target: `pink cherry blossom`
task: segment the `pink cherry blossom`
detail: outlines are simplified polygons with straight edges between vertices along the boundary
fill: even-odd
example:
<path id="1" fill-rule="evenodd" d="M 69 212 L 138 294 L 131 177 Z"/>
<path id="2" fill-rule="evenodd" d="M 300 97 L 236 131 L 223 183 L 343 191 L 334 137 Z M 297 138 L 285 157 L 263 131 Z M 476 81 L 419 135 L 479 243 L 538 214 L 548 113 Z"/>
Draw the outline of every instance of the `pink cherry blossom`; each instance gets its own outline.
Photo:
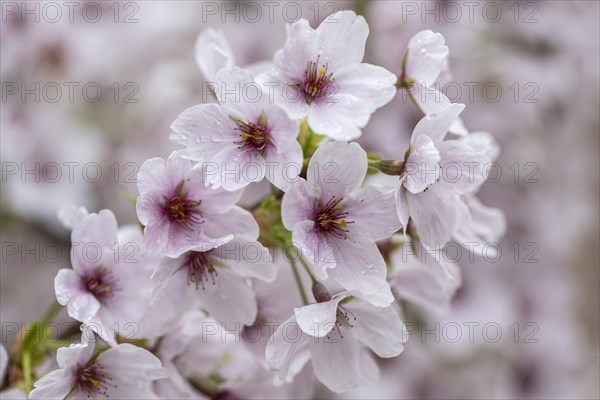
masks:
<path id="1" fill-rule="evenodd" d="M 287 37 L 285 45 L 274 55 L 274 69 L 256 78 L 273 89 L 277 100 L 293 119 L 307 118 L 308 123 L 314 132 L 339 140 L 349 140 L 357 138 L 361 135 L 361 130 L 368 122 L 373 111 L 391 101 L 396 92 L 396 76 L 383 68 L 378 66 L 362 63 L 369 29 L 364 18 L 346 10 L 330 15 L 315 29 L 311 28 L 308 21 L 303 19 L 287 26 Z"/>
<path id="2" fill-rule="evenodd" d="M 382 298 L 372 300 L 382 306 L 390 304 L 393 300 L 386 281 L 386 267 L 385 262 L 375 242 L 389 237 L 401 227 L 396 215 L 393 191 L 385 187 L 372 185 L 361 187 L 367 171 L 367 154 L 357 143 L 329 142 L 320 146 L 313 155 L 308 166 L 307 180 L 301 179 L 284 195 L 282 202 L 282 220 L 286 228 L 292 232 L 293 241 L 311 265 L 315 275 L 323 280 L 330 276 L 348 290 L 358 290 L 367 296 L 379 293 Z"/>
<path id="3" fill-rule="evenodd" d="M 187 147 L 177 153 L 184 157 L 201 162 L 209 172 L 206 182 L 217 188 L 222 187 L 228 190 L 235 190 L 261 180 L 265 177 L 278 188 L 286 190 L 301 171 L 303 157 L 301 146 L 296 140 L 299 130 L 299 122 L 291 120 L 281 108 L 269 101 L 269 97 L 255 82 L 249 73 L 239 68 L 221 69 L 216 75 L 215 92 L 220 104 L 202 104 L 191 107 L 181 113 L 171 126 L 172 131 L 171 140 Z"/>
<path id="4" fill-rule="evenodd" d="M 149 252 L 173 257 L 177 257 L 187 251 L 204 243 L 209 245 L 233 233 L 246 233 L 252 236 L 258 237 L 258 226 L 250 213 L 235 205 L 242 193 L 241 191 L 229 191 L 211 188 L 206 185 L 206 170 L 199 165 L 193 168 L 191 162 L 172 154 L 166 161 L 160 157 L 147 160 L 140 169 L 138 177 L 138 189 L 140 193 L 137 202 L 137 211 L 140 221 L 145 227 L 144 231 L 146 246 Z"/>

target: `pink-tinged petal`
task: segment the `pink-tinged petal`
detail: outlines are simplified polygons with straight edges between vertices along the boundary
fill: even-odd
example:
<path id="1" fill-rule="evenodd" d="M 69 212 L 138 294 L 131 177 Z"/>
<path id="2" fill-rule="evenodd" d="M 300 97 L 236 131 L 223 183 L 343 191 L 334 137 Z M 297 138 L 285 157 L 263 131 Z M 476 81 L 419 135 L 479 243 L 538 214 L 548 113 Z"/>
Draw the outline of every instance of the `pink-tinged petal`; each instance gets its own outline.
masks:
<path id="1" fill-rule="evenodd" d="M 313 221 L 305 221 L 296 224 L 292 233 L 292 240 L 294 245 L 299 249 L 300 253 L 309 264 L 316 277 L 322 280 L 328 279 L 328 270 L 335 268 L 340 259 L 337 258 L 338 248 L 337 243 L 331 243 L 315 229 Z M 292 261 L 294 255 L 292 254 Z"/>
<path id="2" fill-rule="evenodd" d="M 444 93 L 434 88 L 427 87 L 420 82 L 416 82 L 410 89 L 412 96 L 418 104 L 423 113 L 427 115 L 434 114 L 438 114 L 453 104 Z M 468 134 L 468 131 L 462 121 L 458 116 L 449 126 L 448 131 L 456 135 L 463 136 Z"/>
<path id="3" fill-rule="evenodd" d="M 335 196 L 337 198 L 344 198 L 347 194 L 359 189 L 365 177 L 368 166 L 366 152 L 356 143 L 351 143 L 332 141 L 321 145 L 314 153 L 309 163 L 307 177 L 309 184 L 318 186 L 321 190 L 321 200 L 325 203 Z"/>
<path id="4" fill-rule="evenodd" d="M 57 350 L 57 363 L 61 369 L 76 369 L 78 365 L 85 364 L 91 359 L 95 349 L 95 338 L 92 333 L 88 331 L 86 334 L 91 340 L 87 341 L 82 337 L 84 343 L 72 344 L 67 347 L 62 347 Z"/>
<path id="5" fill-rule="evenodd" d="M 410 147 L 410 154 L 405 166 L 407 172 L 404 177 L 403 185 L 412 193 L 418 193 L 424 190 L 430 185 L 436 182 L 440 175 L 441 170 L 439 165 L 440 155 L 431 138 L 425 135 L 419 135 L 413 142 Z"/>
<path id="6" fill-rule="evenodd" d="M 325 99 L 318 103 L 314 103 L 309 110 L 307 120 L 309 125 L 314 132 L 318 134 L 325 135 L 332 139 L 346 141 L 355 139 L 361 136 L 362 133 L 361 128 L 367 125 L 370 118 L 371 112 L 362 100 L 351 93 L 342 92 L 338 92 L 334 85 L 334 93 L 332 93 Z"/>
<path id="7" fill-rule="evenodd" d="M 269 98 L 268 94 L 262 92 L 262 88 L 260 84 L 255 82 L 253 76 L 248 72 L 238 67 L 221 69 L 216 75 L 216 81 L 215 94 L 224 111 L 229 117 L 232 116 L 247 121 L 256 122 L 264 110 L 265 106 L 269 106 Z"/>
<path id="8" fill-rule="evenodd" d="M 235 131 L 236 125 L 223 111 L 219 105 L 213 104 L 201 104 L 189 108 L 183 111 L 171 125 L 171 131 L 170 140 L 186 147 L 185 149 L 179 150 L 177 154 L 189 159 L 197 161 L 204 160 L 210 160 L 212 156 L 223 148 L 223 146 L 230 145 L 239 138 L 239 133 Z"/>
<path id="9" fill-rule="evenodd" d="M 442 195 L 436 190 L 436 185 L 432 185 L 429 190 L 416 194 L 407 194 L 407 201 L 411 217 L 415 224 L 417 232 L 421 240 L 431 247 L 442 246 L 449 241 L 456 225 L 457 217 L 455 204 L 453 199 Z"/>
<path id="10" fill-rule="evenodd" d="M 140 221 L 144 226 L 145 247 L 150 254 L 158 254 L 164 249 L 168 242 L 169 237 L 170 221 L 161 205 L 163 200 L 162 195 L 158 192 L 147 192 L 138 196 L 136 205 L 137 215 Z"/>
<path id="11" fill-rule="evenodd" d="M 401 353 L 404 349 L 403 343 L 408 340 L 408 334 L 405 327 L 396 311 L 391 307 L 376 307 L 366 302 L 359 300 L 352 300 L 344 305 L 345 308 L 353 313 L 357 320 L 353 322 L 352 335 L 356 338 L 368 346 L 379 356 L 385 358 L 395 357 Z"/>
<path id="12" fill-rule="evenodd" d="M 100 304 L 94 296 L 86 290 L 80 278 L 75 271 L 68 269 L 62 269 L 58 271 L 54 281 L 55 291 L 57 301 L 62 305 L 66 305 L 69 316 L 81 322 L 87 322 L 93 319 L 97 314 L 100 308 Z"/>
<path id="13" fill-rule="evenodd" d="M 313 370 L 317 378 L 331 390 L 337 393 L 341 393 L 355 388 L 366 383 L 371 383 L 363 380 L 362 366 L 360 362 L 360 346 L 358 342 L 351 337 L 346 335 L 342 338 L 337 335 L 331 338 L 322 338 L 317 342 L 310 340 L 309 345 L 311 350 Z"/>
<path id="14" fill-rule="evenodd" d="M 479 153 L 483 154 L 487 157 L 492 161 L 495 161 L 498 155 L 499 155 L 500 149 L 498 144 L 491 133 L 483 131 L 476 132 L 472 132 L 469 134 L 460 138 L 459 140 L 467 144 L 475 151 Z"/>
<path id="15" fill-rule="evenodd" d="M 370 185 L 362 188 L 357 191 L 350 194 L 344 201 L 345 209 L 348 213 L 347 220 L 355 222 L 346 226 L 351 230 L 353 235 L 368 239 L 374 241 L 382 240 L 389 237 L 402 227 L 397 217 L 396 206 L 393 189 L 381 186 Z"/>
<path id="16" fill-rule="evenodd" d="M 272 98 L 268 99 L 277 107 L 281 107 L 289 118 L 295 121 L 299 121 L 307 116 L 309 108 L 306 102 L 303 90 L 295 86 L 294 83 L 300 81 L 303 77 L 304 71 L 300 77 L 288 78 L 282 70 L 275 69 L 260 73 L 255 79 L 267 93 L 265 96 Z M 307 61 L 305 61 L 303 69 L 306 70 Z"/>
<path id="17" fill-rule="evenodd" d="M 422 82 L 427 86 L 433 85 L 440 73 L 448 55 L 449 50 L 445 43 L 445 38 L 439 33 L 435 33 L 429 30 L 423 30 L 414 35 L 410 40 L 408 46 L 408 57 L 406 65 L 406 75 L 414 80 Z"/>
<path id="18" fill-rule="evenodd" d="M 506 227 L 506 222 L 504 214 L 500 209 L 490 207 L 483 205 L 475 196 L 468 196 L 458 203 L 458 217 L 457 228 L 453 235 L 454 239 L 474 253 L 482 256 L 493 257 L 497 257 L 497 249 L 493 246 L 486 246 L 486 244 L 497 241 L 505 233 Z"/>
<path id="19" fill-rule="evenodd" d="M 410 211 L 408 207 L 407 194 L 407 190 L 401 183 L 395 192 L 395 196 L 397 216 L 403 229 L 405 234 L 408 226 L 408 222 L 410 217 Z"/>
<path id="20" fill-rule="evenodd" d="M 260 182 L 265 176 L 266 170 L 265 165 L 265 161 L 262 155 L 252 152 L 239 149 L 239 145 L 232 144 L 224 147 L 209 160 L 202 163 L 202 167 L 205 171 L 205 179 L 207 184 L 213 189 L 219 189 L 223 191 L 240 193 L 242 189 L 252 183 Z"/>
<path id="21" fill-rule="evenodd" d="M 217 170 L 212 169 L 207 163 L 200 163 L 196 165 L 186 174 L 183 189 L 189 198 L 194 199 L 201 200 L 200 209 L 204 216 L 213 213 L 224 213 L 238 202 L 244 192 L 241 189 L 228 191 L 223 188 L 216 188 L 208 186 L 209 177 L 212 175 L 220 178 L 223 171 L 224 165 L 217 166 Z"/>
<path id="22" fill-rule="evenodd" d="M 265 352 L 265 356 L 267 364 L 270 370 L 276 373 L 281 381 L 288 382 L 293 379 L 290 369 L 291 365 L 304 351 L 307 347 L 309 342 L 308 336 L 304 335 L 299 325 L 296 323 L 295 316 L 292 316 L 281 324 L 269 340 Z M 305 362 L 309 360 L 304 358 Z"/>
<path id="23" fill-rule="evenodd" d="M 258 238 L 259 232 L 259 228 L 257 223 L 251 213 L 238 206 L 234 206 L 219 214 L 209 214 L 204 215 L 204 223 L 200 226 L 205 235 L 211 238 L 222 238 L 231 234 L 235 235 L 243 235 L 253 239 Z"/>
<path id="24" fill-rule="evenodd" d="M 443 109 L 438 112 L 428 114 L 418 122 L 413 131 L 411 139 L 411 144 L 415 142 L 420 135 L 425 135 L 430 137 L 435 144 L 439 143 L 443 140 L 451 125 L 458 117 L 465 107 L 464 104 L 454 103 Z"/>
<path id="25" fill-rule="evenodd" d="M 341 93 L 348 93 L 361 100 L 370 113 L 383 106 L 393 99 L 397 91 L 395 84 L 398 78 L 394 74 L 382 67 L 377 66 L 365 63 L 349 65 L 335 72 L 335 79 L 334 84 L 336 89 Z"/>
<path id="26" fill-rule="evenodd" d="M 269 104 L 266 105 L 265 109 L 270 138 L 275 147 L 280 148 L 293 143 L 297 143 L 297 138 L 299 133 L 300 125 L 299 119 L 291 119 L 284 110 L 275 104 Z M 265 98 L 269 97 L 265 93 Z"/>
<path id="27" fill-rule="evenodd" d="M 84 207 L 78 207 L 74 205 L 65 205 L 59 210 L 58 214 L 58 218 L 60 222 L 66 229 L 73 230 L 76 225 L 84 218 L 89 215 L 88 210 Z"/>
<path id="28" fill-rule="evenodd" d="M 301 19 L 298 21 L 286 26 L 287 37 L 284 47 L 276 52 L 274 56 L 274 63 L 276 67 L 286 80 L 291 78 L 300 81 L 303 77 L 309 61 L 316 61 L 316 57 L 318 53 L 318 46 L 319 38 L 315 30 L 311 28 L 307 20 Z"/>
<path id="29" fill-rule="evenodd" d="M 487 178 L 486 171 L 486 167 L 492 161 L 483 154 L 474 150 L 464 142 L 455 140 L 448 140 L 438 144 L 438 148 L 440 153 L 440 164 L 442 171 L 439 182 L 436 189 L 443 193 L 454 194 L 467 194 L 472 192 L 479 188 Z"/>
<path id="30" fill-rule="evenodd" d="M 211 260 L 215 260 L 217 264 L 222 264 L 231 270 L 230 271 L 243 277 L 258 279 L 267 282 L 271 282 L 275 280 L 277 269 L 271 260 L 271 255 L 268 249 L 259 242 L 241 235 L 236 237 L 212 251 L 210 253 Z"/>
<path id="31" fill-rule="evenodd" d="M 348 237 L 345 241 L 340 239 L 332 243 L 336 245 L 335 257 L 338 261 L 336 267 L 328 271 L 330 276 L 347 290 L 356 290 L 365 295 L 370 295 L 376 293 L 383 287 L 387 286 L 386 277 L 387 272 L 385 262 L 375 243 L 373 242 L 357 242 Z M 383 304 L 374 304 L 378 306 L 387 306 L 393 301 L 393 297 Z"/>
<path id="32" fill-rule="evenodd" d="M 271 147 L 267 152 L 265 157 L 266 177 L 272 184 L 282 191 L 287 192 L 294 183 L 300 181 L 299 175 L 302 169 L 303 157 L 303 152 L 299 143 L 295 140 L 288 143 L 280 143 L 277 148 Z"/>
<path id="33" fill-rule="evenodd" d="M 324 337 L 336 326 L 337 308 L 339 303 L 344 299 L 350 295 L 347 291 L 333 296 L 331 300 L 319 303 L 312 304 L 302 307 L 294 308 L 297 323 L 301 328 L 303 332 L 310 336 L 317 337 Z"/>
<path id="34" fill-rule="evenodd" d="M 282 221 L 284 225 L 288 230 L 293 231 L 296 224 L 312 219 L 316 213 L 315 204 L 319 195 L 317 187 L 303 179 L 299 178 L 284 195 L 282 199 L 281 211 Z"/>
<path id="35" fill-rule="evenodd" d="M 148 191 L 153 191 L 157 190 L 166 195 L 171 195 L 172 191 L 180 184 L 186 174 L 192 166 L 190 161 L 172 154 L 166 161 L 161 158 L 153 158 L 145 161 L 142 165 L 138 174 L 138 191 L 142 194 Z"/>
<path id="36" fill-rule="evenodd" d="M 232 49 L 229 44 L 222 31 L 209 27 L 203 30 L 197 37 L 194 48 L 196 62 L 205 79 L 209 81 L 214 80 L 216 73 L 222 68 L 230 68 L 235 65 L 235 61 Z"/>
<path id="37" fill-rule="evenodd" d="M 364 56 L 366 42 L 369 32 L 369 28 L 365 20 L 362 16 L 357 16 L 354 11 L 344 10 L 328 16 L 319 26 L 316 30 L 320 40 L 319 45 L 323 55 L 323 61 L 328 63 L 337 69 L 349 64 L 360 63 Z"/>
<path id="38" fill-rule="evenodd" d="M 197 289 L 196 293 L 202 308 L 206 310 L 211 316 L 224 325 L 224 329 L 229 330 L 240 331 L 246 325 L 252 325 L 255 321 L 257 313 L 257 306 L 254 292 L 245 282 L 241 276 L 228 269 L 216 267 L 218 275 L 215 278 L 215 285 L 211 289 L 212 283 L 208 282 L 205 286 L 209 290 Z"/>
<path id="39" fill-rule="evenodd" d="M 34 389 L 29 394 L 29 399 L 33 400 L 44 399 L 64 399 L 69 393 L 75 382 L 74 376 L 72 371 L 63 369 L 58 369 L 47 374 L 34 383 Z"/>

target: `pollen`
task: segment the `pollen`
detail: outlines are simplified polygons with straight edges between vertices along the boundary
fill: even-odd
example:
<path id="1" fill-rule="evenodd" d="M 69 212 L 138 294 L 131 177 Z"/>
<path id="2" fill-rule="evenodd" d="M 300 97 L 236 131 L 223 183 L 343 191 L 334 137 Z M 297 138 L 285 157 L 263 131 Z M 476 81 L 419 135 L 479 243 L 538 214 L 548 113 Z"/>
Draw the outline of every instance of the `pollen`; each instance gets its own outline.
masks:
<path id="1" fill-rule="evenodd" d="M 263 111 L 256 122 L 244 121 L 231 116 L 237 126 L 236 130 L 240 131 L 239 137 L 242 139 L 233 143 L 238 145 L 239 149 L 247 150 L 258 154 L 262 154 L 267 146 L 270 144 L 270 138 L 268 133 L 267 118 Z"/>
<path id="2" fill-rule="evenodd" d="M 328 64 L 323 64 L 319 65 L 320 56 L 318 56 L 316 62 L 310 61 L 308 63 L 304 75 L 304 79 L 302 83 L 297 85 L 302 89 L 305 99 L 308 104 L 318 101 L 326 97 L 330 94 L 330 88 L 334 80 L 332 72 L 328 73 Z"/>
<path id="3" fill-rule="evenodd" d="M 197 291 L 201 286 L 203 291 L 205 288 L 205 283 L 212 282 L 212 286 L 216 284 L 216 278 L 218 274 L 217 270 L 208 257 L 206 253 L 200 252 L 190 252 L 187 263 L 188 285 L 195 284 Z"/>
<path id="4" fill-rule="evenodd" d="M 348 214 L 340 204 L 344 198 L 337 198 L 333 196 L 321 209 L 318 213 L 315 219 L 316 226 L 317 226 L 321 233 L 329 234 L 342 239 L 346 239 L 349 232 L 348 225 L 354 223 L 354 221 L 347 221 Z"/>
<path id="5" fill-rule="evenodd" d="M 165 198 L 163 208 L 166 212 L 167 216 L 171 222 L 176 222 L 181 224 L 187 228 L 193 231 L 193 226 L 202 223 L 202 215 L 198 208 L 201 204 L 201 200 L 196 200 L 190 199 L 183 193 L 182 189 L 183 183 L 178 186 L 179 187 L 175 190 L 175 194 L 170 198 Z"/>

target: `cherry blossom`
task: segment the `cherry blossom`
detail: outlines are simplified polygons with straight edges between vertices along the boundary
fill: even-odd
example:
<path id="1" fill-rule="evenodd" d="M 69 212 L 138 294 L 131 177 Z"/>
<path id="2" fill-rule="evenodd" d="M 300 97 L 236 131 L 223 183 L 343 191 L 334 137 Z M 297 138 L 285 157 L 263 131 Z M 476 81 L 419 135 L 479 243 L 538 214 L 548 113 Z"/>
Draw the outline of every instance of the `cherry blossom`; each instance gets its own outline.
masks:
<path id="1" fill-rule="evenodd" d="M 287 27 L 287 38 L 284 47 L 275 53 L 273 69 L 256 78 L 274 90 L 276 101 L 295 119 L 307 118 L 308 123 L 314 132 L 339 140 L 349 140 L 358 138 L 361 134 L 361 130 L 368 122 L 373 111 L 391 101 L 396 92 L 394 85 L 397 79 L 393 74 L 381 67 L 362 62 L 369 29 L 364 18 L 348 10 L 335 13 L 329 16 L 315 29 L 311 28 L 308 21 L 303 18 Z"/>

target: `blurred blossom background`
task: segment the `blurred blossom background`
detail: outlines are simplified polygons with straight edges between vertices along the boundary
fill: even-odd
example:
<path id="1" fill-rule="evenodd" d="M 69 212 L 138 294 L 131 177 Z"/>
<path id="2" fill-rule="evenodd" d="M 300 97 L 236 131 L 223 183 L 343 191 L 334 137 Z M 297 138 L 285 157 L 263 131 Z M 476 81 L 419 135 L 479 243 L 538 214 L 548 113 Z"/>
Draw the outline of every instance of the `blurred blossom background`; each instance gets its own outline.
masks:
<path id="1" fill-rule="evenodd" d="M 496 177 L 483 186 L 479 196 L 485 204 L 502 209 L 507 216 L 507 231 L 500 244 L 500 256 L 470 259 L 465 249 L 459 259 L 464 281 L 447 315 L 437 316 L 418 309 L 407 309 L 405 319 L 412 334 L 401 357 L 381 361 L 382 379 L 378 384 L 337 397 L 342 398 L 584 398 L 599 399 L 599 314 L 599 167 L 600 98 L 599 32 L 600 2 L 594 1 L 403 2 L 385 1 L 316 2 L 308 1 L 268 3 L 165 1 L 74 3 L 72 10 L 62 2 L 2 2 L 1 37 L 2 102 L 0 119 L 2 171 L 1 209 L 2 263 L 0 274 L 2 342 L 8 349 L 17 337 L 16 327 L 37 318 L 54 298 L 53 279 L 58 269 L 69 266 L 69 235 L 55 217 L 61 204 L 78 204 L 93 210 L 112 208 L 121 224 L 137 221 L 131 200 L 137 193 L 135 180 L 138 167 L 148 157 L 165 157 L 177 147 L 168 140 L 170 124 L 183 109 L 207 100 L 202 78 L 194 59 L 194 41 L 205 27 L 221 28 L 232 45 L 238 66 L 268 60 L 285 41 L 285 24 L 304 17 L 314 26 L 337 9 L 352 9 L 366 17 L 371 31 L 367 44 L 367 60 L 398 74 L 409 37 L 426 28 L 444 34 L 449 47 L 451 76 L 445 76 L 441 88 L 452 101 L 466 104 L 462 117 L 469 131 L 490 131 L 501 146 Z M 401 91 L 393 101 L 375 113 L 359 141 L 368 150 L 396 159 L 407 147 L 413 127 L 422 115 Z M 246 192 L 244 201 L 253 205 L 260 189 Z M 319 398 L 336 397 L 321 386 L 314 395 Z"/>

